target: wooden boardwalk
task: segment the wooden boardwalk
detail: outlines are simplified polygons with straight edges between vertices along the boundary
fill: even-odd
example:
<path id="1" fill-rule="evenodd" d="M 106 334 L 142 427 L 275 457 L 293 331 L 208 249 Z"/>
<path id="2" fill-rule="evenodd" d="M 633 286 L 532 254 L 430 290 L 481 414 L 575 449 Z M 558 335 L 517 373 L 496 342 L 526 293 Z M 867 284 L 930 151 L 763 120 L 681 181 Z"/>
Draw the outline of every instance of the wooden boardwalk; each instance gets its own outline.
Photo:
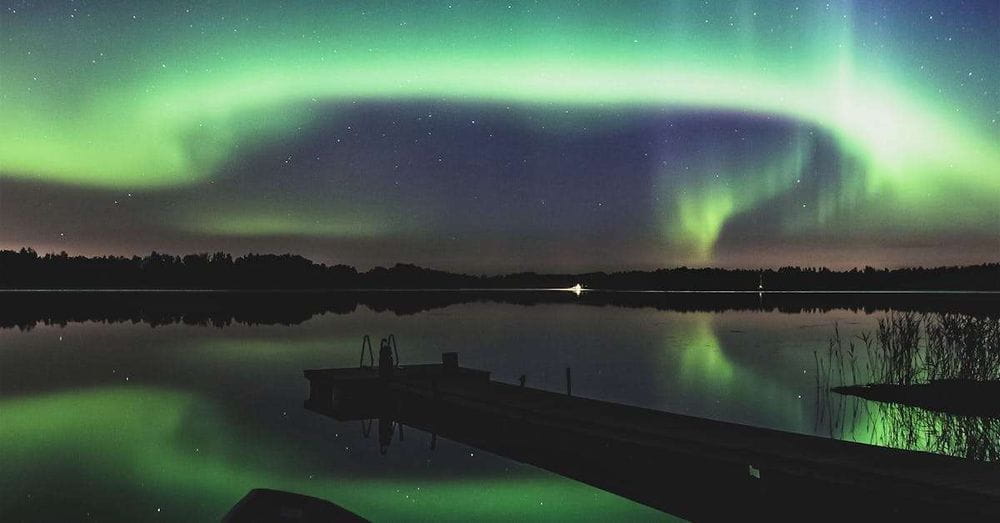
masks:
<path id="1" fill-rule="evenodd" d="M 340 419 L 386 418 L 564 475 L 679 516 L 697 520 L 765 519 L 834 520 L 851 517 L 864 519 L 891 518 L 1000 521 L 1000 466 L 925 453 L 891 449 L 728 423 L 587 399 L 491 381 L 487 372 L 437 364 L 397 369 L 391 379 L 380 379 L 376 369 L 332 369 L 304 371 L 312 386 L 307 408 Z"/>

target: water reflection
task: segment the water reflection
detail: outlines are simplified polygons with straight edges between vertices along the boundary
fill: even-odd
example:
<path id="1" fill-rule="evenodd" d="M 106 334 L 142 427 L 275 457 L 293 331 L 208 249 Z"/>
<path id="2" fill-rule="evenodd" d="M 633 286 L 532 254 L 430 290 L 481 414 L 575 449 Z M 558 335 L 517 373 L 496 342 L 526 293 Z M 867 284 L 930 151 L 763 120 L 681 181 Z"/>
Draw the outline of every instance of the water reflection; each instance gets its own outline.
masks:
<path id="1" fill-rule="evenodd" d="M 217 520 L 255 484 L 334 500 L 353 511 L 378 520 L 425 519 L 430 516 L 450 521 L 474 517 L 486 520 L 587 518 L 588 513 L 611 518 L 659 518 L 656 512 L 565 479 L 517 466 L 494 472 L 438 476 L 423 474 L 383 474 L 359 471 L 343 460 L 345 453 L 323 452 L 331 441 L 310 441 L 305 433 L 286 434 L 280 439 L 240 429 L 223 405 L 210 405 L 197 395 L 144 387 L 115 387 L 76 391 L 33 398 L 6 400 L 0 404 L 4 422 L 0 427 L 0 451 L 4 457 L 4 474 L 0 482 L 4 520 L 52 520 L 147 521 L 152 519 L 199 521 Z M 315 425 L 320 436 L 364 452 L 364 446 Z M 448 448 L 447 457 L 454 462 L 466 449 Z M 398 459 L 385 468 L 402 468 Z"/>
<path id="2" fill-rule="evenodd" d="M 390 294 L 344 301 L 326 296 L 184 296 L 150 301 L 150 296 L 22 296 L 0 319 L 0 333 L 0 446 L 5 472 L 0 482 L 0 519 L 80 520 L 87 516 L 104 520 L 216 520 L 251 488 L 270 487 L 329 499 L 371 520 L 460 519 L 507 520 L 556 519 L 641 520 L 666 516 L 616 496 L 431 435 L 395 431 L 385 457 L 367 441 L 356 423 L 340 426 L 302 411 L 302 369 L 358 365 L 358 342 L 365 333 L 396 333 L 403 363 L 438 360 L 442 351 L 459 350 L 465 365 L 492 370 L 496 379 L 515 384 L 523 374 L 530 386 L 558 392 L 565 391 L 565 367 L 572 367 L 574 395 L 803 433 L 830 433 L 829 427 L 817 428 L 813 349 L 824 346 L 835 321 L 847 334 L 871 327 L 880 312 L 869 314 L 862 300 L 819 307 L 806 297 L 794 315 L 756 297 L 677 297 L 624 296 L 601 302 L 600 293 L 588 291 L 578 296 L 560 291 L 553 300 L 511 295 L 500 301 L 463 293 L 399 298 Z M 954 308 L 956 301 L 934 299 L 921 307 Z M 862 412 L 852 426 L 868 423 Z"/>
<path id="3" fill-rule="evenodd" d="M 833 327 L 825 350 L 815 351 L 815 431 L 830 437 L 881 446 L 929 452 L 979 461 L 997 461 L 1000 456 L 1000 419 L 994 416 L 995 409 L 976 408 L 979 404 L 995 407 L 994 398 L 970 397 L 954 393 L 950 399 L 961 402 L 926 407 L 865 399 L 862 395 L 848 395 L 834 390 L 845 385 L 876 383 L 925 383 L 930 379 L 941 377 L 942 362 L 955 366 L 964 365 L 975 369 L 987 378 L 995 376 L 996 342 L 996 317 L 984 316 L 979 318 L 949 315 L 940 317 L 890 313 L 876 322 L 880 332 L 877 337 L 867 329 L 858 336 L 845 335 L 837 325 Z M 919 330 L 918 326 L 966 324 L 991 327 L 992 331 L 984 335 L 985 329 L 957 330 L 951 335 L 962 343 L 934 343 L 934 336 Z M 906 342 L 884 337 L 886 332 L 895 332 L 902 324 L 906 333 Z M 940 350 L 942 346 L 954 352 Z"/>
<path id="4" fill-rule="evenodd" d="M 865 505 L 870 518 L 956 517 L 960 519 L 977 512 L 975 506 L 960 510 L 952 502 L 960 496 L 970 499 L 992 491 L 990 486 L 970 484 L 952 497 L 941 497 L 941 486 L 954 487 L 954 482 L 996 473 L 992 466 L 922 453 L 900 453 L 871 446 L 862 446 L 647 410 L 490 381 L 484 372 L 453 367 L 421 365 L 402 369 L 391 380 L 380 376 L 374 369 L 358 367 L 305 371 L 311 390 L 304 407 L 342 422 L 362 419 L 362 430 L 370 434 L 373 415 L 377 419 L 379 452 L 385 456 L 396 432 L 403 442 L 403 424 L 570 477 L 674 514 L 699 520 L 739 519 L 748 513 L 775 519 L 799 518 L 832 497 Z M 837 520 L 857 514 L 854 503 L 824 508 L 825 519 Z M 933 479 L 913 470 L 935 471 Z"/>
<path id="5" fill-rule="evenodd" d="M 856 397 L 826 392 L 821 394 L 821 404 L 816 412 L 817 432 L 822 432 L 834 438 L 881 446 L 930 452 L 978 461 L 994 462 L 1000 460 L 1000 418 L 955 415 L 903 405 L 871 401 Z"/>
<path id="6" fill-rule="evenodd" d="M 351 314 L 361 306 L 377 312 L 388 311 L 401 315 L 415 314 L 456 305 L 484 302 L 525 305 L 564 304 L 642 308 L 682 312 L 775 311 L 788 313 L 825 312 L 842 309 L 869 313 L 888 310 L 981 313 L 995 310 L 1000 300 L 997 295 L 985 293 L 788 293 L 602 292 L 588 289 L 585 293 L 534 291 L 340 291 L 336 292 L 170 291 L 135 291 L 115 292 L 85 291 L 54 291 L 44 292 L 0 291 L 3 300 L 18 303 L 17 307 L 0 316 L 0 327 L 27 330 L 39 325 L 65 325 L 72 322 L 143 323 L 155 326 L 177 323 L 192 325 L 223 327 L 234 324 L 295 325 L 322 314 Z"/>

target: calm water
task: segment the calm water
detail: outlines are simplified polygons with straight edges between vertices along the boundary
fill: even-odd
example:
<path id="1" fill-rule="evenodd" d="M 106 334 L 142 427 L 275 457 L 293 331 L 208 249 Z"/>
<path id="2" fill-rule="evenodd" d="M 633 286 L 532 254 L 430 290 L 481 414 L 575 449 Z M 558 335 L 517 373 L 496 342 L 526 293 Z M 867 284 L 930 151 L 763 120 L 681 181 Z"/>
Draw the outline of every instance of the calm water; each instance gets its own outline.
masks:
<path id="1" fill-rule="evenodd" d="M 421 313 L 377 312 L 366 306 L 319 314 L 293 325 L 249 325 L 235 322 L 223 327 L 170 323 L 154 327 L 144 322 L 70 321 L 63 326 L 39 324 L 30 329 L 0 328 L 0 520 L 198 521 L 218 519 L 251 488 L 270 487 L 326 498 L 371 519 L 500 520 L 551 519 L 604 520 L 665 519 L 669 516 L 585 485 L 441 438 L 431 451 L 429 435 L 409 428 L 380 456 L 374 432 L 366 439 L 360 423 L 340 423 L 301 408 L 309 390 L 302 369 L 358 365 L 361 336 L 396 334 L 403 364 L 439 361 L 442 351 L 458 351 L 462 365 L 491 370 L 496 379 L 513 383 L 524 373 L 530 386 L 563 392 L 566 366 L 572 368 L 575 395 L 784 430 L 962 455 L 968 454 L 968 440 L 938 441 L 918 424 L 940 427 L 943 422 L 911 411 L 873 408 L 818 394 L 815 350 L 824 353 L 836 323 L 844 337 L 872 328 L 882 313 L 840 309 L 788 313 L 775 310 L 675 311 L 646 307 L 586 306 L 570 302 L 527 305 L 475 302 L 433 306 Z M 93 311 L 81 311 L 80 318 L 93 318 Z"/>

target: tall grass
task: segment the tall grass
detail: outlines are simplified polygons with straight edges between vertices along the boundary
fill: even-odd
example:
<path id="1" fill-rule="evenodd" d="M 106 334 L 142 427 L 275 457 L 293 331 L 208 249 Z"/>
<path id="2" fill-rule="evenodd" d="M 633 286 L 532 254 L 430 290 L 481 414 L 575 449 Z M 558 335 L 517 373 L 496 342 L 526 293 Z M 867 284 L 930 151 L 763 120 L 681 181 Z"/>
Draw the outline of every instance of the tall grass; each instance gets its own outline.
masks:
<path id="1" fill-rule="evenodd" d="M 979 381 L 1000 380 L 1000 316 L 978 318 L 966 315 L 954 314 L 944 314 L 925 321 L 924 329 L 927 337 L 926 352 L 923 366 L 929 380 L 959 379 Z"/>
<path id="2" fill-rule="evenodd" d="M 923 329 L 927 316 L 921 316 L 914 313 L 892 313 L 887 317 L 879 320 L 877 328 L 875 361 L 879 363 L 879 382 L 906 385 L 917 383 L 924 372 L 925 352 L 922 347 Z"/>
<path id="3" fill-rule="evenodd" d="M 943 380 L 1000 381 L 1000 316 L 973 316 L 961 314 L 923 314 L 905 312 L 890 314 L 879 320 L 874 333 L 864 333 L 844 343 L 837 327 L 829 341 L 825 362 L 817 358 L 817 371 L 827 371 L 827 384 L 859 384 L 859 378 L 873 384 L 909 385 Z M 859 363 L 859 355 L 863 347 L 864 359 Z"/>
<path id="4" fill-rule="evenodd" d="M 981 461 L 1000 462 L 1000 418 L 948 414 L 895 403 L 873 402 L 855 396 L 831 395 L 831 388 L 842 385 L 873 384 L 908 385 L 948 380 L 964 380 L 980 382 L 1000 380 L 1000 316 L 974 316 L 959 314 L 922 314 L 907 312 L 890 314 L 879 320 L 875 330 L 845 339 L 836 325 L 829 340 L 825 356 L 820 350 L 814 353 L 816 369 L 816 431 L 828 432 L 831 437 L 911 450 L 922 450 Z"/>

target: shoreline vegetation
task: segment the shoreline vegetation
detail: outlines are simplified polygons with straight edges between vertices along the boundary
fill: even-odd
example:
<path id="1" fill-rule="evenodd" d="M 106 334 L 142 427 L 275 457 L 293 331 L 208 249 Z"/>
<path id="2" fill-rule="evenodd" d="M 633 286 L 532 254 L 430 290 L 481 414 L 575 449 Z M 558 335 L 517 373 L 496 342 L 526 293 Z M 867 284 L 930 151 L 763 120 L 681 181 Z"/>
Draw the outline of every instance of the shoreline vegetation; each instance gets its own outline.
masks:
<path id="1" fill-rule="evenodd" d="M 881 401 L 871 401 L 863 395 L 837 394 L 827 392 L 816 397 L 815 424 L 818 433 L 824 433 L 833 438 L 908 450 L 925 451 L 983 462 L 1000 462 L 1000 416 L 983 416 L 979 413 L 947 412 L 928 402 L 915 404 L 887 401 L 887 396 Z M 928 392 L 930 402 L 940 401 L 930 396 L 942 390 L 929 388 L 919 390 Z"/>
<path id="2" fill-rule="evenodd" d="M 351 266 L 320 264 L 298 255 L 251 254 L 235 257 L 227 253 L 201 253 L 178 256 L 154 252 L 145 256 L 70 256 L 65 253 L 40 255 L 29 247 L 18 250 L 0 250 L 0 289 L 145 289 L 239 290 L 434 289 L 567 289 L 579 284 L 584 289 L 619 290 L 639 290 L 776 292 L 781 291 L 1000 291 L 1000 262 L 958 267 L 879 269 L 870 267 L 840 271 L 810 267 L 783 267 L 776 269 L 667 268 L 649 271 L 595 272 L 571 274 L 545 274 L 526 272 L 498 275 L 473 275 L 448 272 L 401 263 L 388 268 L 378 267 L 362 272 Z"/>
<path id="3" fill-rule="evenodd" d="M 827 366 L 827 384 L 836 376 L 842 382 L 849 380 L 853 384 L 828 387 L 830 391 L 877 401 L 913 406 L 946 413 L 971 416 L 1000 417 L 1000 317 L 996 313 L 979 316 L 949 313 L 939 314 L 920 314 L 912 312 L 893 312 L 878 321 L 876 333 L 863 333 L 845 345 L 837 329 L 829 342 L 827 356 L 823 363 L 817 358 L 817 367 Z"/>

